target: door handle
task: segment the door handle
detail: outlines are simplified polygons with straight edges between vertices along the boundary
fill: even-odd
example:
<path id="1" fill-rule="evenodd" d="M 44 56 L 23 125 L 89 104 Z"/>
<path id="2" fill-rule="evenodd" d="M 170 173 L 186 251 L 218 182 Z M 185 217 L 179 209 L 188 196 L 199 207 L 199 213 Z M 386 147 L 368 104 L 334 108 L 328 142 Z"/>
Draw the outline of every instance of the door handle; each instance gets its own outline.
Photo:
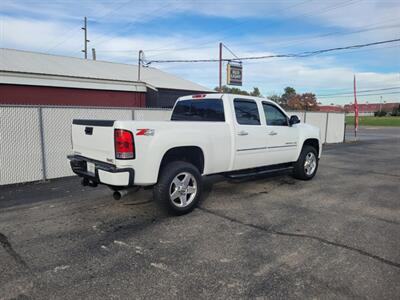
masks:
<path id="1" fill-rule="evenodd" d="M 238 133 L 239 136 L 243 136 L 248 135 L 248 132 L 243 130 L 239 132 Z"/>
<path id="2" fill-rule="evenodd" d="M 93 133 L 93 127 L 85 127 L 85 134 L 88 135 L 92 135 Z"/>
<path id="3" fill-rule="evenodd" d="M 277 135 L 277 132 L 272 131 L 268 133 L 270 134 L 268 135 L 272 136 Z"/>

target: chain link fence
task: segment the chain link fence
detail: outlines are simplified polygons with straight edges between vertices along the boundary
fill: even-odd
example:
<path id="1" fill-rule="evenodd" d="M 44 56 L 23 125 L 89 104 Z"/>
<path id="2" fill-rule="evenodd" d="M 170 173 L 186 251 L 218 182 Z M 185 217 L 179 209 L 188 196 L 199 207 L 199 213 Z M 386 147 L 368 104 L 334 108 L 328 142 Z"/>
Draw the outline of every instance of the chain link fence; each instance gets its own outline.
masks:
<path id="1" fill-rule="evenodd" d="M 169 120 L 171 113 L 171 109 L 160 109 L 93 107 L 73 107 L 67 106 L 63 107 L 47 106 L 22 106 L 0 105 L 0 185 L 19 183 L 50 179 L 73 175 L 66 157 L 71 151 L 71 125 L 73 119 L 144 120 L 148 121 L 161 120 Z M 344 134 L 344 113 L 298 112 L 289 112 L 289 114 L 297 114 L 302 121 L 320 127 L 322 141 L 326 143 L 336 143 L 343 142 Z"/>

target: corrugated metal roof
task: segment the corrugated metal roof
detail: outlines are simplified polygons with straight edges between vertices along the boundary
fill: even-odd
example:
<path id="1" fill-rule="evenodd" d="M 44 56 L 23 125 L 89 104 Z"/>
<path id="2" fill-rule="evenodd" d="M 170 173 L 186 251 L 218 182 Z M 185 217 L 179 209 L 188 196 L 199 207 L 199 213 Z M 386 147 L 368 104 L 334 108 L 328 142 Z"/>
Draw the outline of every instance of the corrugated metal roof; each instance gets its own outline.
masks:
<path id="1" fill-rule="evenodd" d="M 82 78 L 101 79 L 123 81 L 138 81 L 138 67 L 134 65 L 125 64 L 101 61 L 96 61 L 64 56 L 53 55 L 40 53 L 10 49 L 0 48 L 0 71 L 64 76 Z M 192 82 L 151 67 L 141 68 L 141 81 L 156 88 L 201 91 L 211 91 L 210 89 Z"/>

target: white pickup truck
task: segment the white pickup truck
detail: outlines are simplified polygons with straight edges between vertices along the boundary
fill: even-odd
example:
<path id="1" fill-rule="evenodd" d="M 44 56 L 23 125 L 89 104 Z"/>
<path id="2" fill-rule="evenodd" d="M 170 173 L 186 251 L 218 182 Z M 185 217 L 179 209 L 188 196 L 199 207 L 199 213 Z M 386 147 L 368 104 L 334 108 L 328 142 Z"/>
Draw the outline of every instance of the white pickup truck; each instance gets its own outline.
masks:
<path id="1" fill-rule="evenodd" d="M 322 147 L 318 128 L 300 122 L 297 116 L 289 117 L 279 105 L 266 99 L 248 96 L 227 94 L 201 94 L 178 98 L 169 121 L 73 120 L 72 131 L 72 139 L 73 155 L 68 156 L 73 171 L 82 178 L 82 184 L 94 186 L 105 184 L 114 190 L 114 198 L 118 199 L 129 190 L 142 186 L 153 187 L 154 198 L 175 214 L 183 214 L 189 212 L 194 208 L 202 194 L 202 176 L 220 174 L 231 177 L 239 177 L 291 169 L 295 178 L 306 180 L 313 178 L 317 170 Z"/>

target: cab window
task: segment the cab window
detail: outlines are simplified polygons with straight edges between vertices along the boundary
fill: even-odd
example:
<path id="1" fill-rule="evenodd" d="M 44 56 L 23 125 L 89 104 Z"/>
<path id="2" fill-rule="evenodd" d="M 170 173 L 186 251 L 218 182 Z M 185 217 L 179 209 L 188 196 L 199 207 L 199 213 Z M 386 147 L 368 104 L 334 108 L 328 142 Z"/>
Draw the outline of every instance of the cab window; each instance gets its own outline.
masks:
<path id="1" fill-rule="evenodd" d="M 225 122 L 223 103 L 221 99 L 209 99 L 199 100 L 182 100 L 177 103 L 173 111 L 171 118 L 172 121 L 194 121 L 217 122 Z"/>
<path id="2" fill-rule="evenodd" d="M 260 125 L 260 119 L 257 104 L 255 101 L 243 99 L 235 99 L 234 102 L 234 106 L 236 118 L 238 124 L 245 125 Z"/>
<path id="3" fill-rule="evenodd" d="M 262 103 L 263 107 L 267 126 L 288 126 L 288 119 L 286 115 L 277 107 L 275 105 L 268 103 L 264 102 Z"/>

